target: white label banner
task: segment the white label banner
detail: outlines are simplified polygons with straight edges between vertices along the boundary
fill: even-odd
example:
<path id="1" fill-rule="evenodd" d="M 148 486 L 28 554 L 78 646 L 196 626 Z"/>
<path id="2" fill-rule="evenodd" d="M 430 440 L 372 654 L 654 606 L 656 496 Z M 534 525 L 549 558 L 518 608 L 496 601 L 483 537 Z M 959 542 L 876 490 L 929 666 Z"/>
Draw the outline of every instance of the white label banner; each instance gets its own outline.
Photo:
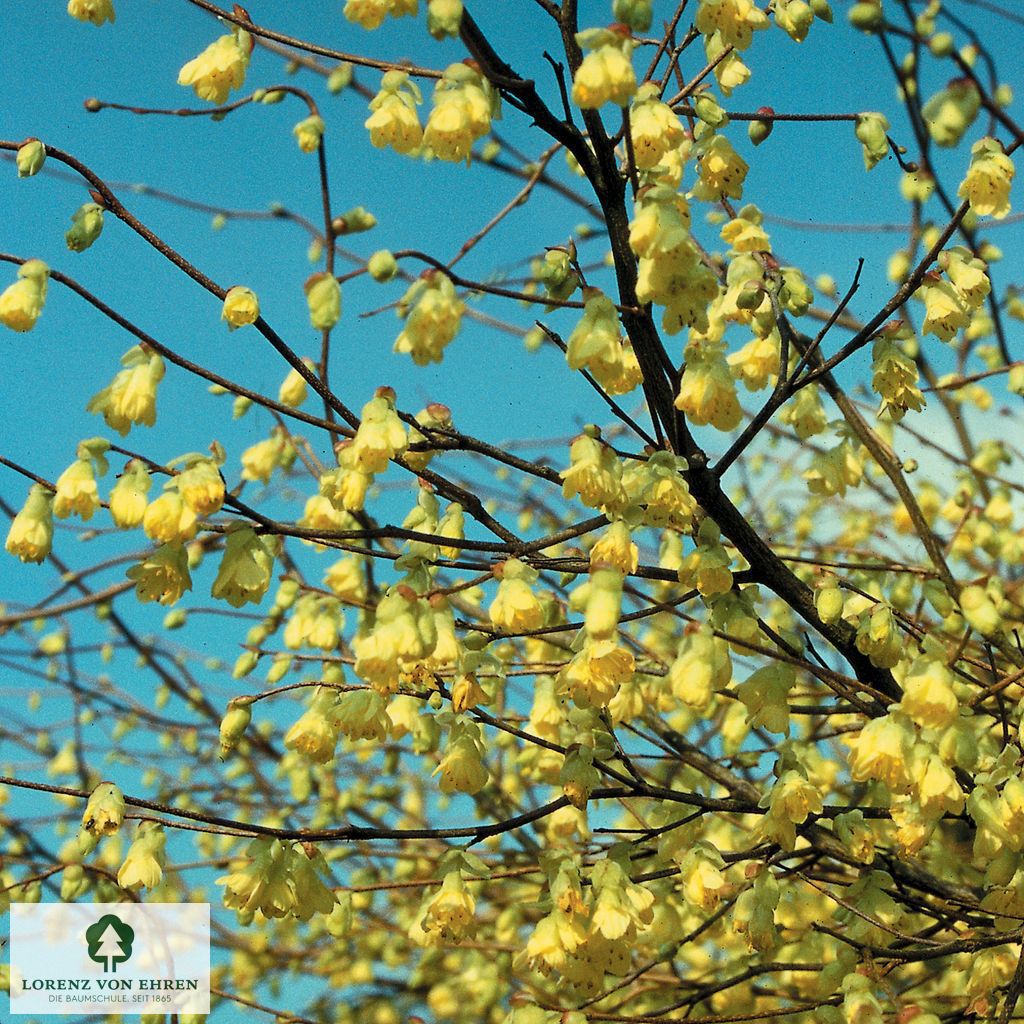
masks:
<path id="1" fill-rule="evenodd" d="M 128 904 L 13 903 L 10 907 L 10 1013 L 15 1014 L 76 1014 L 209 1013 L 210 988 L 210 904 Z"/>

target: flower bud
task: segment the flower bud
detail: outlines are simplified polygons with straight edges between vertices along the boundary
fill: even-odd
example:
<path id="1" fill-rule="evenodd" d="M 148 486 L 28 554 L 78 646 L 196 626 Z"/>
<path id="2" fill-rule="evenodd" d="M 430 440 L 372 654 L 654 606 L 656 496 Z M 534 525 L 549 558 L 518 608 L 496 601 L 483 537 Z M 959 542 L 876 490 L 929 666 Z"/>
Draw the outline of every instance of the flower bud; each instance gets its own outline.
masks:
<path id="1" fill-rule="evenodd" d="M 53 530 L 52 515 L 53 493 L 39 484 L 33 484 L 29 491 L 25 504 L 12 521 L 5 544 L 6 550 L 11 554 L 15 555 L 23 562 L 41 563 L 48 555 L 51 549 Z"/>
<path id="2" fill-rule="evenodd" d="M 389 250 L 383 249 L 374 253 L 367 262 L 367 271 L 374 280 L 380 283 L 385 283 L 393 279 L 398 271 L 398 264 L 393 254 Z"/>
<path id="3" fill-rule="evenodd" d="M 439 40 L 449 37 L 458 36 L 463 12 L 463 5 L 462 0 L 429 0 L 427 12 L 427 30 L 433 38 Z"/>
<path id="4" fill-rule="evenodd" d="M 641 33 L 650 30 L 653 18 L 653 0 L 613 0 L 612 13 L 615 21 L 628 26 L 635 33 Z"/>
<path id="5" fill-rule="evenodd" d="M 123 795 L 118 787 L 110 782 L 102 782 L 93 791 L 89 798 L 83 817 L 83 828 L 97 837 L 116 833 L 124 818 L 126 807 Z"/>
<path id="6" fill-rule="evenodd" d="M 17 271 L 18 280 L 0 294 L 0 323 L 17 332 L 25 332 L 31 330 L 42 312 L 46 299 L 49 268 L 42 260 L 34 259 L 25 262 Z"/>
<path id="7" fill-rule="evenodd" d="M 332 228 L 336 235 L 340 236 L 364 232 L 376 226 L 377 220 L 374 215 L 361 206 L 357 206 L 334 218 L 332 222 Z"/>
<path id="8" fill-rule="evenodd" d="M 321 272 L 311 276 L 304 286 L 310 317 L 311 326 L 318 330 L 331 330 L 339 321 L 341 313 L 341 288 L 336 278 L 331 274 Z"/>
<path id="9" fill-rule="evenodd" d="M 325 123 L 319 115 L 311 115 L 298 123 L 294 126 L 293 133 L 296 137 L 298 145 L 301 151 L 307 153 L 313 153 L 318 149 L 325 129 Z"/>
<path id="10" fill-rule="evenodd" d="M 82 252 L 89 248 L 101 234 L 104 223 L 102 206 L 94 202 L 83 204 L 72 216 L 72 227 L 65 233 L 65 239 L 68 249 L 75 252 Z"/>
<path id="11" fill-rule="evenodd" d="M 697 116 L 700 120 L 714 128 L 722 127 L 729 122 L 728 115 L 709 92 L 702 92 L 695 98 L 694 107 Z"/>
<path id="12" fill-rule="evenodd" d="M 878 0 L 863 0 L 863 2 L 855 2 L 848 13 L 848 20 L 854 27 L 866 32 L 875 32 L 883 23 L 883 13 Z"/>
<path id="13" fill-rule="evenodd" d="M 29 138 L 18 148 L 16 156 L 16 165 L 19 178 L 34 176 L 43 167 L 46 157 L 46 146 L 36 138 Z"/>
<path id="14" fill-rule="evenodd" d="M 251 709 L 252 697 L 233 698 L 229 703 L 227 711 L 221 721 L 219 733 L 220 741 L 220 759 L 222 760 L 238 745 L 251 721 Z"/>
<path id="15" fill-rule="evenodd" d="M 351 84 L 353 76 L 353 65 L 346 61 L 338 64 L 328 77 L 326 85 L 329 92 L 333 94 L 339 93 Z"/>
<path id="16" fill-rule="evenodd" d="M 757 146 L 764 142 L 771 134 L 774 128 L 774 120 L 752 120 L 748 126 L 748 136 L 753 145 Z M 767 114 L 774 114 L 773 108 L 766 106 L 759 107 L 756 113 Z"/>
<path id="17" fill-rule="evenodd" d="M 258 298 L 252 290 L 243 286 L 234 286 L 227 291 L 224 299 L 221 318 L 226 321 L 230 330 L 234 330 L 239 327 L 253 323 L 260 317 L 260 310 Z"/>
<path id="18" fill-rule="evenodd" d="M 862 144 L 865 167 L 869 171 L 888 155 L 889 149 L 887 134 L 889 123 L 885 116 L 876 112 L 867 112 L 858 114 L 855 124 L 855 136 Z"/>

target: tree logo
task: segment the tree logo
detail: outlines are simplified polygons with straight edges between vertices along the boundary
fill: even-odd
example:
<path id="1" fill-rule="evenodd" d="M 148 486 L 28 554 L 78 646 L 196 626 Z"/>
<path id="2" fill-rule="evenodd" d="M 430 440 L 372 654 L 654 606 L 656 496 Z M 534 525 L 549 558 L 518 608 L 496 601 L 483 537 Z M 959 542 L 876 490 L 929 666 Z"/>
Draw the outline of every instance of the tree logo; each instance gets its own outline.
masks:
<path id="1" fill-rule="evenodd" d="M 103 965 L 104 972 L 116 973 L 116 965 L 127 961 L 131 956 L 135 934 L 132 928 L 115 915 L 107 913 L 85 931 L 90 959 Z"/>

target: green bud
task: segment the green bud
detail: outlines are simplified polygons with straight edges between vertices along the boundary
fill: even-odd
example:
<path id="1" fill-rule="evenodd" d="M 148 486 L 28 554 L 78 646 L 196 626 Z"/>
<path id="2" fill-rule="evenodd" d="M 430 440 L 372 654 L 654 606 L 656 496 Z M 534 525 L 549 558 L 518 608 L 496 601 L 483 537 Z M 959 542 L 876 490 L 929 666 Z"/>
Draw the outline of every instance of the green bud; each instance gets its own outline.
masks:
<path id="1" fill-rule="evenodd" d="M 614 20 L 619 23 L 627 25 L 635 33 L 641 33 L 650 30 L 653 18 L 653 0 L 613 0 L 612 10 Z"/>
<path id="2" fill-rule="evenodd" d="M 719 128 L 728 123 L 728 115 L 709 92 L 703 92 L 694 99 L 694 110 L 699 119 L 713 128 Z"/>
<path id="3" fill-rule="evenodd" d="M 251 720 L 251 708 L 252 698 L 242 697 L 230 701 L 226 712 L 221 721 L 219 733 L 220 741 L 220 755 L 221 761 L 235 748 L 242 738 Z"/>
<path id="4" fill-rule="evenodd" d="M 16 165 L 19 179 L 36 175 L 44 164 L 46 157 L 46 146 L 37 139 L 29 138 L 17 149 L 16 160 Z"/>
<path id="5" fill-rule="evenodd" d="M 390 250 L 382 249 L 374 253 L 367 262 L 367 271 L 374 280 L 380 283 L 385 283 L 393 279 L 398 271 L 398 264 Z"/>
<path id="6" fill-rule="evenodd" d="M 767 140 L 774 128 L 774 120 L 755 120 L 748 123 L 748 136 L 751 142 L 756 146 Z M 768 114 L 774 114 L 773 108 L 767 106 L 763 106 L 758 109 L 757 113 Z"/>
<path id="7" fill-rule="evenodd" d="M 941 32 L 930 37 L 928 44 L 930 52 L 937 57 L 945 57 L 950 55 L 956 46 L 952 34 L 945 32 Z"/>
<path id="8" fill-rule="evenodd" d="M 163 623 L 164 630 L 172 630 L 180 628 L 186 624 L 187 620 L 187 611 L 184 609 L 172 609 L 165 617 Z"/>
<path id="9" fill-rule="evenodd" d="M 98 204 L 94 202 L 83 204 L 72 216 L 72 227 L 65 233 L 65 239 L 68 249 L 75 252 L 82 252 L 89 248 L 101 234 L 103 227 L 103 208 Z"/>
<path id="10" fill-rule="evenodd" d="M 833 21 L 833 13 L 828 0 L 809 0 L 809 4 L 816 17 L 824 21 L 830 25 Z"/>
<path id="11" fill-rule="evenodd" d="M 875 32 L 883 23 L 883 13 L 880 5 L 869 0 L 863 2 L 857 2 L 851 8 L 848 14 L 848 20 L 854 27 L 866 32 Z"/>
<path id="12" fill-rule="evenodd" d="M 865 167 L 869 171 L 888 155 L 889 149 L 887 134 L 889 123 L 885 116 L 876 112 L 865 112 L 857 115 L 855 130 L 855 135 L 862 145 Z"/>
<path id="13" fill-rule="evenodd" d="M 266 681 L 271 684 L 276 684 L 287 674 L 291 667 L 292 663 L 291 656 L 283 655 L 274 658 L 266 676 Z"/>
<path id="14" fill-rule="evenodd" d="M 331 274 L 321 272 L 311 276 L 306 283 L 304 288 L 308 304 L 311 326 L 318 330 L 330 330 L 337 324 L 341 314 L 341 290 L 337 279 Z"/>
<path id="15" fill-rule="evenodd" d="M 341 62 L 329 75 L 327 81 L 327 90 L 333 94 L 339 93 L 351 84 L 353 76 L 353 66 L 347 62 Z"/>
<path id="16" fill-rule="evenodd" d="M 363 232 L 371 229 L 376 226 L 377 220 L 374 215 L 361 206 L 357 206 L 335 218 L 332 222 L 332 227 L 336 235 L 340 236 Z"/>
<path id="17" fill-rule="evenodd" d="M 259 660 L 259 656 L 256 652 L 247 650 L 242 653 L 236 661 L 232 671 L 232 678 L 237 680 L 242 678 L 249 674 L 256 666 Z"/>

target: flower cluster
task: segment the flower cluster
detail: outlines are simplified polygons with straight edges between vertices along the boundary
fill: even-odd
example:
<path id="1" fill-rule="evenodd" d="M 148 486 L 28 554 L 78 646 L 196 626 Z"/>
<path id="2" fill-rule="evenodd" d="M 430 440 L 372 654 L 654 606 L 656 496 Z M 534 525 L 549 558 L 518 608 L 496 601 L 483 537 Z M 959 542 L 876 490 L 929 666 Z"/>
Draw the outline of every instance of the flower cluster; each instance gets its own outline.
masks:
<path id="1" fill-rule="evenodd" d="M 473 143 L 490 132 L 492 120 L 500 117 L 500 100 L 496 91 L 474 66 L 466 63 L 449 65 L 435 87 L 432 108 L 423 136 L 423 143 L 439 159 L 452 162 L 464 161 L 470 163 Z"/>

